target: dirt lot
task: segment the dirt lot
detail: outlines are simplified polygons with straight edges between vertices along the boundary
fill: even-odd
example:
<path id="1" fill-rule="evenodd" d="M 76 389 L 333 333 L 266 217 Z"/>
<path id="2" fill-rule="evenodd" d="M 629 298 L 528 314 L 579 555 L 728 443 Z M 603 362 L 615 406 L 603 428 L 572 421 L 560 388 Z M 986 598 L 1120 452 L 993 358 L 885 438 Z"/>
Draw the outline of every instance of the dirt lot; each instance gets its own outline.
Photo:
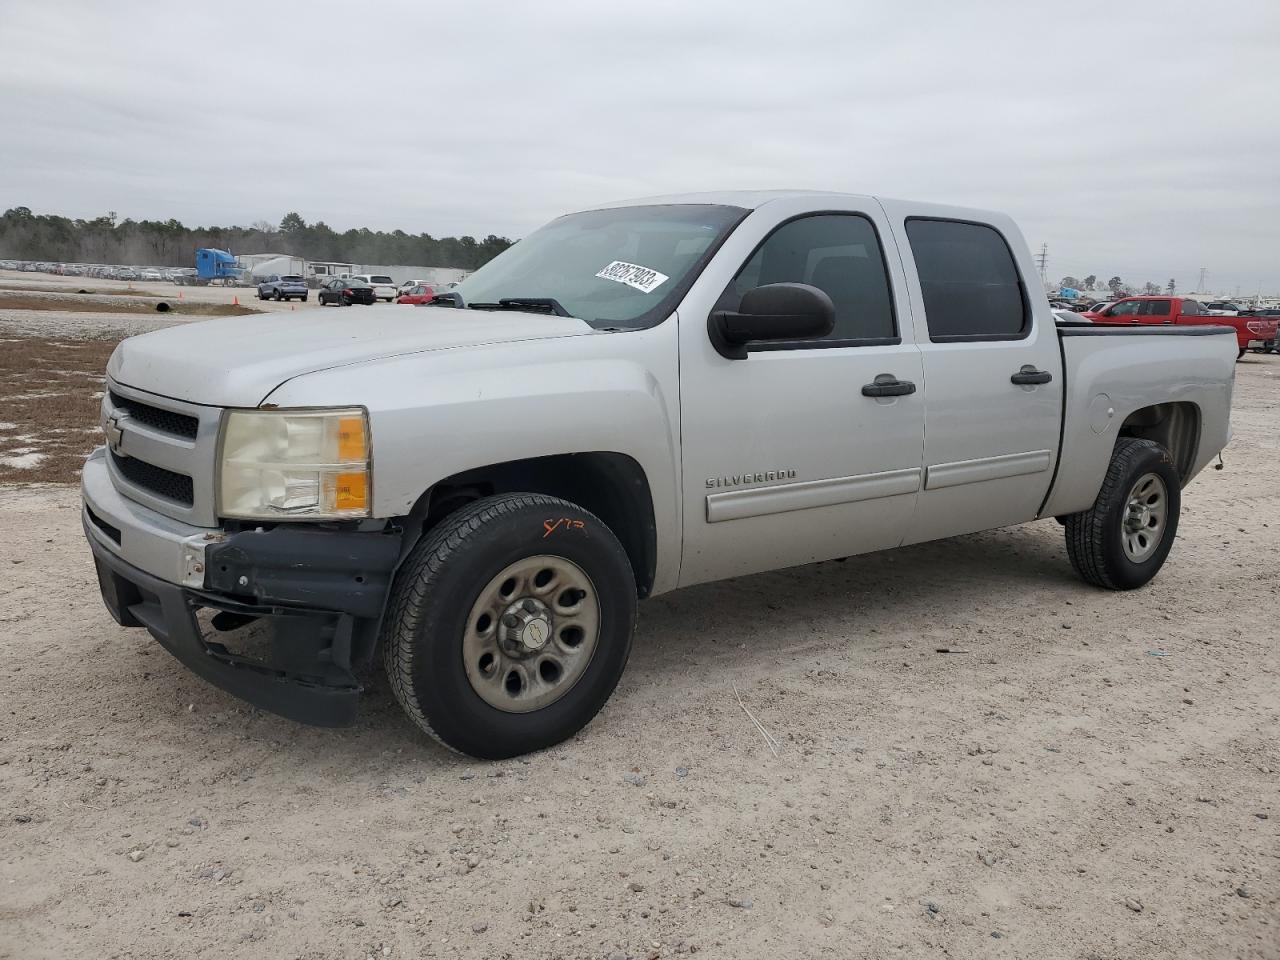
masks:
<path id="1" fill-rule="evenodd" d="M 359 726 L 339 732 L 306 728 L 248 708 L 195 678 L 140 632 L 116 628 L 101 605 L 79 525 L 76 491 L 66 486 L 0 487 L 0 619 L 4 648 L 0 678 L 0 957 L 306 957 L 664 957 L 693 951 L 711 957 L 1280 958 L 1280 659 L 1275 599 L 1280 513 L 1277 487 L 1280 357 L 1249 357 L 1239 365 L 1233 440 L 1224 472 L 1207 471 L 1188 492 L 1178 546 L 1152 586 L 1126 595 L 1098 592 L 1074 580 L 1053 521 L 691 589 L 644 603 L 633 659 L 612 704 L 574 741 L 523 760 L 481 765 L 444 753 L 406 721 L 375 674 Z M 781 745 L 776 757 L 739 707 L 733 688 Z"/>

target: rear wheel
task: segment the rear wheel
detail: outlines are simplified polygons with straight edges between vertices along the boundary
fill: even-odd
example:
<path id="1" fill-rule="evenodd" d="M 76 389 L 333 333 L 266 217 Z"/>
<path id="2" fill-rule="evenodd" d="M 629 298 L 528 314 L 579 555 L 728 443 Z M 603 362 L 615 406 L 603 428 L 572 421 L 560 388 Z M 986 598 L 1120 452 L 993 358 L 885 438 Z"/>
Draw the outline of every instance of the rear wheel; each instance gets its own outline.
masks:
<path id="1" fill-rule="evenodd" d="M 537 494 L 507 494 L 480 499 L 447 517 L 414 548 L 395 580 L 382 637 L 384 662 L 396 698 L 419 727 L 449 748 L 488 760 L 509 757 L 550 746 L 575 734 L 595 716 L 614 690 L 629 654 L 635 618 L 636 588 L 630 562 L 612 531 L 592 514 L 567 501 Z"/>
<path id="2" fill-rule="evenodd" d="M 1238 353 L 1238 360 L 1244 357 L 1247 351 L 1246 348 L 1239 348 Z"/>
<path id="3" fill-rule="evenodd" d="M 1161 568 L 1175 540 L 1180 510 L 1180 478 L 1168 450 L 1154 441 L 1127 437 L 1119 438 L 1098 496 L 1091 509 L 1065 517 L 1065 534 L 1069 558 L 1079 577 L 1092 584 L 1112 590 L 1131 589 L 1147 584 Z"/>

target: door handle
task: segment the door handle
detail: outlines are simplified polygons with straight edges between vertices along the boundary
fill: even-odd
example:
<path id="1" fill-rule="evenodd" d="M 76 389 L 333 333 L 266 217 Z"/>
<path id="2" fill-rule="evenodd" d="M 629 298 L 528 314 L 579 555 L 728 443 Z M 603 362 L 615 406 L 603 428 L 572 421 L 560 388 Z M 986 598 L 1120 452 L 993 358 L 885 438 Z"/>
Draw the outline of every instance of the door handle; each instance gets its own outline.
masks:
<path id="1" fill-rule="evenodd" d="M 913 394 L 916 390 L 916 385 L 912 382 L 898 379 L 890 374 L 882 374 L 877 376 L 873 382 L 862 386 L 861 391 L 863 396 L 878 398 L 902 396 Z"/>
<path id="2" fill-rule="evenodd" d="M 1011 376 L 1011 383 L 1015 385 L 1039 385 L 1051 382 L 1052 376 L 1051 372 L 1037 370 L 1033 365 L 1024 365 L 1019 371 Z"/>

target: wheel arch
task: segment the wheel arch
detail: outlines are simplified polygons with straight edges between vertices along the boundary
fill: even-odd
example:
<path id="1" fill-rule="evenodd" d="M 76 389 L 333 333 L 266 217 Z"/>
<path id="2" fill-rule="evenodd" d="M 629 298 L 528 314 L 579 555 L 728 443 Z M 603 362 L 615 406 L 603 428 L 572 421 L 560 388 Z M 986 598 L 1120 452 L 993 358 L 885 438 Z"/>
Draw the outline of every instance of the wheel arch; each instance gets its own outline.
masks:
<path id="1" fill-rule="evenodd" d="M 1184 488 L 1192 477 L 1200 442 L 1202 415 L 1199 405 L 1189 401 L 1170 401 L 1139 408 L 1128 415 L 1119 428 L 1117 438 L 1128 437 L 1153 440 L 1169 450 Z"/>
<path id="2" fill-rule="evenodd" d="M 406 554 L 422 536 L 454 511 L 480 498 L 503 493 L 538 493 L 568 500 L 595 514 L 612 530 L 629 558 L 640 598 L 648 596 L 654 585 L 657 569 L 657 531 L 652 492 L 644 469 L 631 455 L 610 451 L 595 451 L 551 455 L 493 463 L 463 471 L 439 480 L 419 496 L 406 519 L 402 555 Z"/>

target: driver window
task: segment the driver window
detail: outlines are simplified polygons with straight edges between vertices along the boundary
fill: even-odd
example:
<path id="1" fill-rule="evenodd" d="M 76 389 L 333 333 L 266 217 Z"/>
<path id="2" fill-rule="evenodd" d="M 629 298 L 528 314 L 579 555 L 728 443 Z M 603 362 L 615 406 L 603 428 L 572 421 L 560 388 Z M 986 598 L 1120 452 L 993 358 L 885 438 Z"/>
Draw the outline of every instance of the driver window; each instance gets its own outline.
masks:
<path id="1" fill-rule="evenodd" d="M 785 222 L 765 239 L 721 296 L 718 309 L 737 310 L 743 295 L 758 286 L 783 282 L 803 283 L 819 288 L 830 296 L 837 311 L 833 332 L 821 340 L 782 345 L 786 348 L 811 348 L 829 341 L 832 346 L 850 341 L 897 340 L 897 331 L 887 273 L 878 237 L 869 219 L 856 214 L 819 214 Z"/>

